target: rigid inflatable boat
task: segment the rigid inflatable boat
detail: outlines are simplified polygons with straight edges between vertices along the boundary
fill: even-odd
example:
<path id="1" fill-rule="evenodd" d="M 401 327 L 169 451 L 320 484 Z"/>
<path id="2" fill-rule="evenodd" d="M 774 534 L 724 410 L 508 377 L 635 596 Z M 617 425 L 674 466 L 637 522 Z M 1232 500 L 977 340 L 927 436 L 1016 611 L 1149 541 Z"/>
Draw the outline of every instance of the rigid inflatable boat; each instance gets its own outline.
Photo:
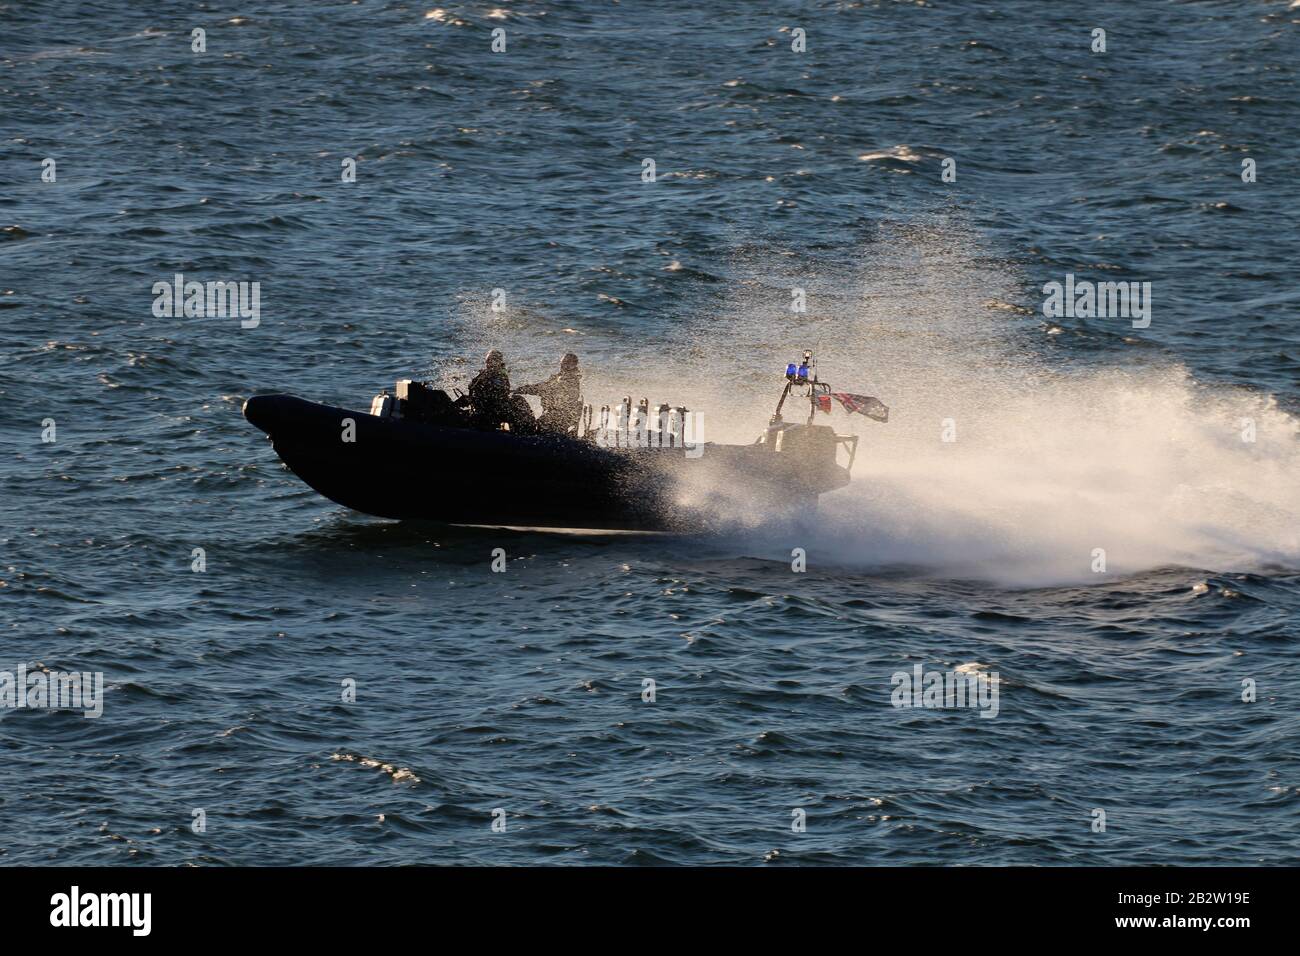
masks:
<path id="1" fill-rule="evenodd" d="M 245 402 L 246 419 L 267 434 L 285 465 L 316 491 L 347 508 L 378 517 L 476 525 L 681 532 L 718 529 L 744 514 L 768 519 L 814 507 L 820 495 L 848 484 L 859 438 L 813 422 L 818 411 L 829 412 L 832 395 L 848 408 L 884 422 L 888 410 L 874 398 L 835 393 L 817 379 L 807 352 L 802 363 L 789 364 L 780 401 L 764 433 L 748 446 L 700 441 L 699 417 L 684 408 L 624 402 L 598 411 L 586 404 L 580 424 L 568 434 L 527 434 L 472 427 L 464 403 L 427 384 L 406 380 L 374 399 L 368 412 L 327 405 L 284 394 L 256 395 Z M 791 394 L 809 399 L 810 409 L 806 423 L 785 422 L 781 409 Z"/>

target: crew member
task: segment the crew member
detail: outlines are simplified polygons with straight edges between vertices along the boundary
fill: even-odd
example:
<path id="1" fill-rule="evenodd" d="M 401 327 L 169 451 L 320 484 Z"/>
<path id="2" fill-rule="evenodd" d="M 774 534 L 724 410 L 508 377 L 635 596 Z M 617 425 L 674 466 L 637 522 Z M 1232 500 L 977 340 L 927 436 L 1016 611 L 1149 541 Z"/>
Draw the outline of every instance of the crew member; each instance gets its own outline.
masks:
<path id="1" fill-rule="evenodd" d="M 579 427 L 582 407 L 577 355 L 568 352 L 560 362 L 560 371 L 543 382 L 515 389 L 515 395 L 537 395 L 542 402 L 542 413 L 535 423 L 541 431 L 567 435 L 576 435 Z"/>
<path id="2" fill-rule="evenodd" d="M 511 432 L 527 434 L 533 432 L 536 426 L 532 413 L 525 400 L 512 396 L 508 375 L 503 356 L 499 350 L 493 349 L 486 354 L 484 368 L 471 381 L 468 387 L 468 398 L 473 410 L 472 418 L 474 427 L 496 431 L 503 422 L 508 423 Z"/>

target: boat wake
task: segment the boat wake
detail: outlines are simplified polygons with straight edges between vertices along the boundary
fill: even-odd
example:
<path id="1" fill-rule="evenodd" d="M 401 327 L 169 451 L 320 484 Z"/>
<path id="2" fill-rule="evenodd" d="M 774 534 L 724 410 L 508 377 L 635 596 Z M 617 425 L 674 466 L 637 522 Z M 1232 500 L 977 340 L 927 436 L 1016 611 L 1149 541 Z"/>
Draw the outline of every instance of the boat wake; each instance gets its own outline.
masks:
<path id="1" fill-rule="evenodd" d="M 875 436 L 852 486 L 825 498 L 810 548 L 825 553 L 832 561 L 915 564 L 953 574 L 1027 585 L 1104 580 L 1149 569 L 1174 565 L 1221 571 L 1246 570 L 1271 565 L 1300 568 L 1300 424 L 1265 395 L 1200 387 L 1182 367 L 1089 371 L 1002 390 L 996 403 L 957 391 L 936 394 L 928 401 L 902 405 L 888 429 Z M 942 440 L 946 419 L 955 423 L 955 441 Z"/>

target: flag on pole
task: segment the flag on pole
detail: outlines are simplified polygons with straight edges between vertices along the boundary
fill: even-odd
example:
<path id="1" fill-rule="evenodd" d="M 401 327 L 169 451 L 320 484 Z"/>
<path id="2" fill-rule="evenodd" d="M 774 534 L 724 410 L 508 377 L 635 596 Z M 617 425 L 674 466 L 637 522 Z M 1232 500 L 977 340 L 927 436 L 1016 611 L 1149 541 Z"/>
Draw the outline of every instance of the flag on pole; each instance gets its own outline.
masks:
<path id="1" fill-rule="evenodd" d="M 856 412 L 880 422 L 888 422 L 889 409 L 877 399 L 873 397 L 847 393 L 831 393 L 831 396 L 841 403 L 845 410 L 852 413 Z"/>

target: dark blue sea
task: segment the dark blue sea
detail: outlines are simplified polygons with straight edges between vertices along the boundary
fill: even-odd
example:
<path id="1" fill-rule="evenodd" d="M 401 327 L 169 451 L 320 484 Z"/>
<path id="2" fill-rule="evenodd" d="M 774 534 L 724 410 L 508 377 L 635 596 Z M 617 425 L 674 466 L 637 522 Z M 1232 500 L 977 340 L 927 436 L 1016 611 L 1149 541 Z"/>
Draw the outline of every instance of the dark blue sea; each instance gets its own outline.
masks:
<path id="1" fill-rule="evenodd" d="M 1300 147 L 1300 4 L 1283 0 L 1003 2 L 586 3 L 134 3 L 121 0 L 0 0 L 0 671 L 102 673 L 102 716 L 40 706 L 0 706 L 0 864 L 534 864 L 937 865 L 1294 864 L 1300 861 Z M 812 348 L 823 380 L 890 406 L 887 424 L 834 411 L 830 423 L 862 438 L 852 482 L 793 525 L 737 503 L 723 531 L 699 537 L 452 527 L 371 519 L 325 500 L 288 471 L 240 409 L 250 395 L 280 391 L 356 409 L 405 376 L 462 386 L 490 346 L 503 349 L 514 382 L 541 380 L 568 350 L 581 356 L 588 402 L 646 397 L 703 410 L 709 441 L 751 442 L 768 422 L 787 363 Z M 154 284 L 186 280 L 259 283 L 259 321 L 156 313 Z M 1045 313 L 1045 286 L 1068 281 L 1145 287 L 1144 316 Z M 897 707 L 895 675 L 982 675 L 997 707 Z M 414 469 L 377 476 L 395 484 L 428 480 Z"/>

